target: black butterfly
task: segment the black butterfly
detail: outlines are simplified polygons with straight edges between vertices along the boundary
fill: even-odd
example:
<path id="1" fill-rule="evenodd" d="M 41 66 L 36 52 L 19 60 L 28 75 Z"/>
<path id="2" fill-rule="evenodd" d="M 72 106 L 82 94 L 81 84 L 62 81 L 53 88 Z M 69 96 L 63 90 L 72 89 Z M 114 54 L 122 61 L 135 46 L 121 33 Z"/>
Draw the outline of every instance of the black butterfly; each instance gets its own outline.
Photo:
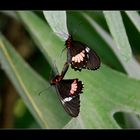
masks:
<path id="1" fill-rule="evenodd" d="M 81 71 L 82 68 L 91 70 L 95 70 L 99 68 L 100 66 L 100 59 L 96 52 L 90 49 L 86 44 L 82 43 L 79 41 L 77 41 L 73 40 L 72 36 L 70 34 L 68 38 L 65 42 L 66 47 L 68 51 L 67 52 L 67 57 L 68 55 L 67 59 L 68 63 L 70 63 L 72 68 L 75 70 L 77 70 Z"/>
<path id="2" fill-rule="evenodd" d="M 51 81 L 50 84 L 55 86 L 61 102 L 64 107 L 64 108 L 69 115 L 73 117 L 77 117 L 80 111 L 80 94 L 83 93 L 82 88 L 83 90 L 83 86 L 82 82 L 77 79 L 63 79 L 64 76 L 67 71 L 69 66 L 68 63 L 65 63 L 64 67 L 60 75 L 56 75 Z"/>

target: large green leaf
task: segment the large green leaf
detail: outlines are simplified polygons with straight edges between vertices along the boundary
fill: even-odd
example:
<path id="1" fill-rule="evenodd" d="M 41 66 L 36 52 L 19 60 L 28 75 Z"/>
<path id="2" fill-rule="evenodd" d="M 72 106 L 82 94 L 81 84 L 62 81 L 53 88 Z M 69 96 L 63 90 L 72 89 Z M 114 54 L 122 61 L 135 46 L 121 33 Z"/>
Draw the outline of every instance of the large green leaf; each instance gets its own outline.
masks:
<path id="1" fill-rule="evenodd" d="M 112 48 L 112 49 L 116 55 L 123 66 L 125 70 L 128 74 L 130 76 L 137 79 L 140 79 L 140 70 L 139 72 L 140 67 L 139 63 L 136 61 L 134 57 L 130 57 L 132 58 L 126 63 L 122 57 L 122 56 L 118 50 L 116 46 L 115 48 L 116 45 L 110 35 L 106 31 L 103 27 L 103 24 L 101 27 L 95 20 L 95 18 L 92 18 L 91 14 L 90 15 L 87 11 L 86 13 L 82 13 L 82 14 L 85 18 L 90 24 L 94 29 L 95 27 L 95 29 L 105 41 L 109 46 L 108 47 Z M 123 111 L 123 115 L 125 119 L 124 120 L 125 123 L 122 124 L 125 124 L 124 128 L 139 128 L 140 124 L 139 117 L 138 119 L 137 115 L 129 113 L 124 113 Z M 92 13 L 94 16 L 94 12 L 92 12 Z M 117 114 L 120 114 L 118 113 L 115 114 L 118 116 Z M 118 119 L 117 117 L 116 119 Z M 121 123 L 120 121 L 119 123 Z M 136 39 L 136 36 L 135 37 Z"/>
<path id="2" fill-rule="evenodd" d="M 120 51 L 121 55 L 122 55 L 124 60 L 127 61 L 130 59 L 132 54 L 131 49 L 126 33 L 124 25 L 122 20 L 121 13 L 118 11 L 104 11 L 104 14 L 108 25 L 111 33 L 116 43 L 118 48 Z"/>
<path id="3" fill-rule="evenodd" d="M 68 31 L 66 23 L 67 23 L 66 20 L 67 20 L 66 17 L 66 12 L 64 11 L 43 11 L 45 17 L 47 21 L 51 27 L 53 31 L 54 32 L 61 38 L 63 39 L 61 40 L 67 39 Z M 59 19 L 54 17 L 57 17 L 55 16 L 59 17 Z"/>
<path id="4" fill-rule="evenodd" d="M 40 97 L 38 93 L 47 87 L 50 86 L 48 82 L 45 81 L 33 70 L 30 67 L 13 48 L 5 38 L 1 35 L 0 36 L 0 57 L 2 68 L 6 73 L 14 85 L 33 115 L 37 120 L 40 125 L 45 128 L 60 128 L 64 126 L 70 118 L 69 117 L 65 112 L 60 103 L 57 97 L 57 95 L 51 88 L 51 87 L 47 90 L 46 94 L 42 94 Z"/>

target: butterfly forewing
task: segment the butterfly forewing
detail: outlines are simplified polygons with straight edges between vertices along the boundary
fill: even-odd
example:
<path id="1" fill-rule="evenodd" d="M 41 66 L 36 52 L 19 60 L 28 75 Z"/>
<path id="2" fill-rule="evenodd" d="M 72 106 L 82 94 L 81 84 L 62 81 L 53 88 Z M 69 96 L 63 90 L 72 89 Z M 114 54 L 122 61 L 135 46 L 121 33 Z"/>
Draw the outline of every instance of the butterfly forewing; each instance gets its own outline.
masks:
<path id="1" fill-rule="evenodd" d="M 73 117 L 74 117 L 78 116 L 80 109 L 80 93 L 82 93 L 83 85 L 81 81 L 78 81 L 78 79 L 72 79 L 68 80 L 61 80 L 61 81 L 57 86 L 56 85 L 59 96 L 60 100 L 68 114 L 72 116 Z M 72 84 L 75 82 L 77 84 L 77 88 L 72 95 L 70 92 L 72 89 Z"/>
<path id="2" fill-rule="evenodd" d="M 73 98 L 71 101 L 67 102 L 64 103 L 64 107 L 65 109 L 68 113 L 70 115 L 73 117 L 77 117 L 80 111 L 80 95 L 78 95 L 74 97 Z"/>

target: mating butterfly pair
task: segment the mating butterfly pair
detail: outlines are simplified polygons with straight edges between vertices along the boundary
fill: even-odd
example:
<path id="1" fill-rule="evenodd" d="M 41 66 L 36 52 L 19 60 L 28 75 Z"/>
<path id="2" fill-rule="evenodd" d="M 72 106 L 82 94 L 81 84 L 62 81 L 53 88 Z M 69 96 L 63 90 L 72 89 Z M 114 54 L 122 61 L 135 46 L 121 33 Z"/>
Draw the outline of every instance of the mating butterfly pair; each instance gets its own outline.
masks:
<path id="1" fill-rule="evenodd" d="M 73 117 L 77 117 L 80 111 L 80 94 L 83 93 L 83 86 L 82 82 L 77 79 L 63 79 L 69 67 L 69 63 L 70 64 L 72 69 L 81 71 L 81 69 L 85 69 L 94 70 L 98 69 L 100 66 L 100 59 L 96 52 L 92 50 L 85 44 L 78 41 L 73 40 L 72 36 L 69 36 L 65 43 L 67 50 L 67 62 L 66 62 L 60 75 L 56 75 L 54 79 L 52 79 L 50 83 L 55 86 L 60 100 L 66 111 L 69 115 Z"/>

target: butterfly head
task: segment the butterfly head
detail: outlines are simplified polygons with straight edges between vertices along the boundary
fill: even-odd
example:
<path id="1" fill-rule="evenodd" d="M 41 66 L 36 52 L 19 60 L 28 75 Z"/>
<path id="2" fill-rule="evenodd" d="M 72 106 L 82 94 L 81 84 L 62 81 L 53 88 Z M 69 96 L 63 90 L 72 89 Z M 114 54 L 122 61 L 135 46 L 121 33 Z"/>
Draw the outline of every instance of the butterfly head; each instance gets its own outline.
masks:
<path id="1" fill-rule="evenodd" d="M 50 82 L 51 85 L 55 85 L 59 83 L 62 79 L 63 78 L 59 75 L 56 75 Z"/>
<path id="2" fill-rule="evenodd" d="M 72 35 L 69 35 L 66 41 L 65 42 L 66 47 L 69 48 L 71 47 L 71 45 L 73 38 L 72 40 Z"/>

